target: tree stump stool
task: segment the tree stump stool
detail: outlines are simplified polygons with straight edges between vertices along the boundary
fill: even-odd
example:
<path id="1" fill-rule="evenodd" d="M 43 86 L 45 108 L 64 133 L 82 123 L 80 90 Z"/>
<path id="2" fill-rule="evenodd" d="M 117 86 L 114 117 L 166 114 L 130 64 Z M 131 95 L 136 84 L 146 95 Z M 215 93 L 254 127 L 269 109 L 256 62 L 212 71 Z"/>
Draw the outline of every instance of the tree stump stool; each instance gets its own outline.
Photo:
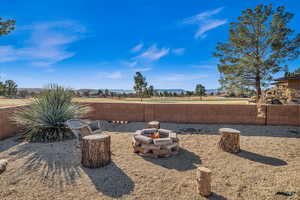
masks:
<path id="1" fill-rule="evenodd" d="M 84 167 L 91 168 L 98 168 L 107 165 L 111 160 L 110 140 L 110 136 L 101 134 L 96 134 L 92 135 L 86 136 L 82 138 L 81 148 L 82 152 L 82 158 L 81 162 Z"/>
<path id="2" fill-rule="evenodd" d="M 205 196 L 206 197 L 210 196 L 211 192 L 211 170 L 207 169 L 209 168 L 202 167 L 198 167 L 197 172 L 197 186 L 198 192 L 201 196 Z"/>
<path id="3" fill-rule="evenodd" d="M 152 121 L 148 123 L 148 128 L 151 128 L 160 129 L 160 122 L 156 121 Z"/>
<path id="4" fill-rule="evenodd" d="M 0 174 L 4 172 L 6 169 L 8 162 L 8 161 L 3 159 L 1 160 L 0 161 Z"/>
<path id="5" fill-rule="evenodd" d="M 240 131 L 234 129 L 228 128 L 221 128 L 220 130 L 219 128 L 219 133 L 221 136 L 220 140 L 218 144 L 219 148 L 227 152 L 233 153 L 237 153 L 240 152 Z"/>

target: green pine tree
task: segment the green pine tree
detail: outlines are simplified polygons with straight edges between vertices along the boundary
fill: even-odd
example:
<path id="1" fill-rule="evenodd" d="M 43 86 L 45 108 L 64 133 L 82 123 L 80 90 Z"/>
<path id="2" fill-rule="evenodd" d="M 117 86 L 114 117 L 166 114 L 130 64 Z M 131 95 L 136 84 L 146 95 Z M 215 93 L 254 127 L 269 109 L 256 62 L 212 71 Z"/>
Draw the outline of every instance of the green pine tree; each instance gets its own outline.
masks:
<path id="1" fill-rule="evenodd" d="M 206 92 L 205 87 L 201 84 L 197 84 L 195 90 L 195 94 L 200 97 L 200 100 L 202 100 L 202 96 L 204 96 Z"/>
<path id="2" fill-rule="evenodd" d="M 4 84 L 5 95 L 9 97 L 14 96 L 17 94 L 17 84 L 12 80 L 6 80 Z"/>
<path id="3" fill-rule="evenodd" d="M 134 89 L 136 93 L 139 97 L 141 100 L 141 102 L 145 94 L 145 92 L 147 88 L 147 84 L 146 79 L 140 72 L 136 72 L 135 77 L 134 75 L 134 80 L 135 84 L 133 89 Z"/>
<path id="4" fill-rule="evenodd" d="M 214 54 L 219 60 L 218 70 L 223 74 L 223 82 L 237 81 L 239 85 L 243 84 L 250 85 L 256 89 L 256 95 L 258 100 L 261 98 L 261 89 L 268 81 L 272 80 L 272 75 L 284 69 L 283 63 L 288 60 L 292 60 L 298 57 L 299 53 L 300 39 L 300 34 L 298 34 L 294 37 L 292 28 L 287 27 L 292 18 L 293 14 L 286 12 L 284 6 L 279 6 L 274 10 L 271 5 L 259 5 L 254 9 L 247 9 L 242 11 L 242 15 L 238 17 L 238 21 L 231 23 L 229 32 L 230 34 L 228 42 L 224 43 L 218 43 Z"/>
<path id="5" fill-rule="evenodd" d="M 8 19 L 10 20 L 3 21 L 3 18 L 0 17 L 0 36 L 9 34 L 9 33 L 15 29 L 15 25 L 16 21 L 14 20 Z"/>

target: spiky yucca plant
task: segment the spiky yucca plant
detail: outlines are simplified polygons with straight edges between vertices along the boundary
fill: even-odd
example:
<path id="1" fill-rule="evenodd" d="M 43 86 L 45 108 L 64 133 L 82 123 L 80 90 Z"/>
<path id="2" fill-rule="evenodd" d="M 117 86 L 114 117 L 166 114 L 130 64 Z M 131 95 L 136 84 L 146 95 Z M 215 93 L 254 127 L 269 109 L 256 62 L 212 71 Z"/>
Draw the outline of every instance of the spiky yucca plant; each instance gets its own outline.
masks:
<path id="1" fill-rule="evenodd" d="M 24 134 L 25 138 L 32 142 L 50 142 L 59 141 L 73 137 L 73 135 L 68 129 L 65 125 L 65 122 L 70 119 L 77 119 L 89 111 L 88 107 L 72 101 L 73 96 L 73 92 L 62 87 L 57 85 L 51 84 L 48 89 L 41 94 L 42 95 L 35 99 L 33 103 L 24 108 L 18 109 L 13 115 L 12 120 L 25 129 Z"/>

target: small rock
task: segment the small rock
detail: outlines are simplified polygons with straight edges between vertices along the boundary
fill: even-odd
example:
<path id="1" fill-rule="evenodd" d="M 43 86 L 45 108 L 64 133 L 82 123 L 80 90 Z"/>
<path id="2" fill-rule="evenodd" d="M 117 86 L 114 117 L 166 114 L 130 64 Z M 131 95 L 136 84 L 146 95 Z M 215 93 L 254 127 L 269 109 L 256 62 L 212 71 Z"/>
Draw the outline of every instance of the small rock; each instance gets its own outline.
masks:
<path id="1" fill-rule="evenodd" d="M 296 193 L 294 192 L 277 192 L 276 195 L 290 196 L 291 196 Z"/>
<path id="2" fill-rule="evenodd" d="M 0 161 L 0 174 L 4 172 L 6 169 L 8 162 L 8 161 L 3 159 L 1 160 Z"/>
<path id="3" fill-rule="evenodd" d="M 290 133 L 299 134 L 299 132 L 295 130 L 289 130 Z"/>

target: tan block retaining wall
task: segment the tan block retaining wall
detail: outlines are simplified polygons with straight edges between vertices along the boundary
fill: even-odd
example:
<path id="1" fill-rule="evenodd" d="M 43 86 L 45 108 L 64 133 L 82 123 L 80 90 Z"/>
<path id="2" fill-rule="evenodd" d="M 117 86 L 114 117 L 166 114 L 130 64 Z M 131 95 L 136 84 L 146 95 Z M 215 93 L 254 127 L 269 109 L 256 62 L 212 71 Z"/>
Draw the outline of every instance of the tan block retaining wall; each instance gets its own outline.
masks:
<path id="1" fill-rule="evenodd" d="M 0 140 L 1 140 L 8 137 L 13 136 L 19 132 L 20 130 L 20 128 L 16 126 L 13 122 L 11 122 L 10 118 L 11 114 L 19 107 L 3 107 L 1 108 L 0 109 Z"/>
<path id="2" fill-rule="evenodd" d="M 157 120 L 163 122 L 194 123 L 202 123 L 213 124 L 217 123 L 226 124 L 243 124 L 266 125 L 283 125 L 300 126 L 300 105 L 267 105 L 262 107 L 266 113 L 267 118 L 257 118 L 257 110 L 256 105 L 238 105 L 204 104 L 152 104 L 144 103 L 146 104 L 138 103 L 91 103 L 87 105 L 92 107 L 93 111 L 89 113 L 88 118 L 93 119 L 135 121 L 150 121 Z"/>
<path id="3" fill-rule="evenodd" d="M 93 120 L 108 120 L 131 121 L 135 121 L 140 122 L 157 120 L 163 122 L 191 123 L 222 124 L 243 124 L 266 125 L 281 125 L 300 126 L 300 105 L 269 105 L 262 107 L 266 112 L 266 118 L 256 118 L 257 114 L 256 105 L 238 105 L 204 104 L 165 104 L 131 103 L 87 103 L 93 109 L 86 117 Z M 11 113 L 18 107 L 10 107 L 8 108 L 0 108 L 0 140 L 16 134 L 20 129 L 9 120 Z"/>

